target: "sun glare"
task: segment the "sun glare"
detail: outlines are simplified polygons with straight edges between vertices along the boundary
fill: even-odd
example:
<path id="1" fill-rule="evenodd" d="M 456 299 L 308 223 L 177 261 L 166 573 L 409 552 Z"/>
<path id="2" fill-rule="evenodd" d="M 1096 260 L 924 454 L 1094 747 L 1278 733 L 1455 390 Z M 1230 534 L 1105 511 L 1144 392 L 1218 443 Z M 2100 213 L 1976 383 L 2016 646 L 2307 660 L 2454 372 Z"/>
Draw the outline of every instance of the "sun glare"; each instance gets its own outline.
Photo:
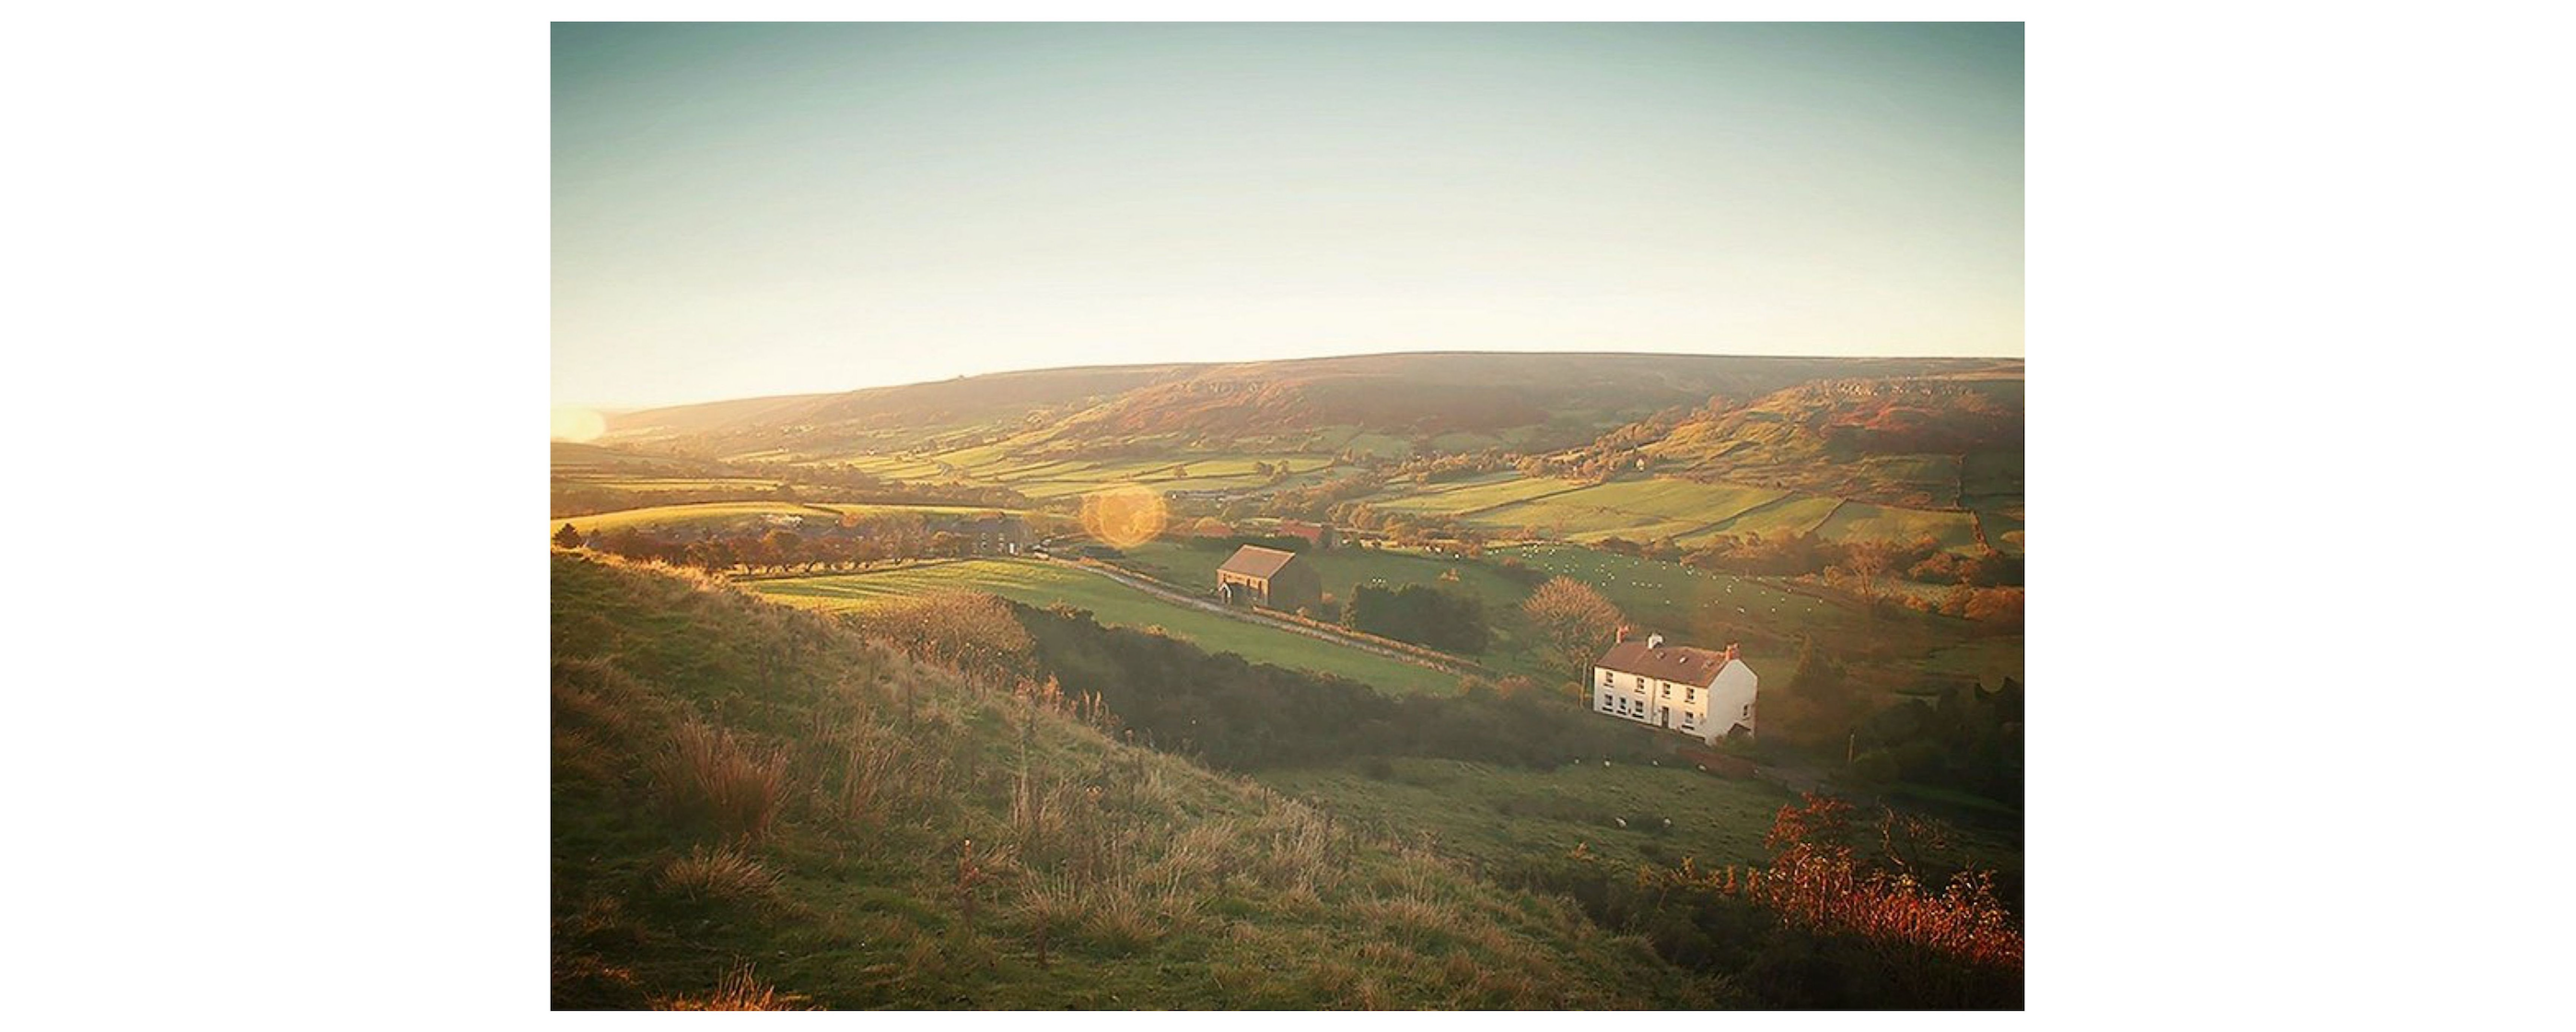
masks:
<path id="1" fill-rule="evenodd" d="M 1152 540 L 1161 532 L 1169 516 L 1162 494 L 1149 488 L 1133 484 L 1120 484 L 1087 494 L 1082 498 L 1081 523 L 1093 538 L 1117 548 L 1130 548 Z"/>
<path id="2" fill-rule="evenodd" d="M 575 442 L 588 442 L 601 436 L 606 430 L 605 417 L 591 409 L 574 406 L 562 406 L 553 408 L 551 418 L 551 437 L 556 440 Z"/>

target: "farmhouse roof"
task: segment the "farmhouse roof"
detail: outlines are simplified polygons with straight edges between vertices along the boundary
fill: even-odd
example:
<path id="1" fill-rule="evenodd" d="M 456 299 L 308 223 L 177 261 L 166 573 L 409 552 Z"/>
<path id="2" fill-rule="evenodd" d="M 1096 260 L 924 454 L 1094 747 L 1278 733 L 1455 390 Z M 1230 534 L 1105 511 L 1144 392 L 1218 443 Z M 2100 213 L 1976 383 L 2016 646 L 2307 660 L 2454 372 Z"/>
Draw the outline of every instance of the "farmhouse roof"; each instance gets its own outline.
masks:
<path id="1" fill-rule="evenodd" d="M 1734 657 L 1726 653 L 1683 646 L 1652 646 L 1646 640 L 1630 640 L 1615 645 L 1594 664 L 1602 668 L 1674 682 L 1704 686 L 1709 685 Z"/>
<path id="2" fill-rule="evenodd" d="M 1297 553 L 1250 545 L 1241 546 L 1219 571 L 1262 579 L 1271 578 L 1297 556 Z"/>

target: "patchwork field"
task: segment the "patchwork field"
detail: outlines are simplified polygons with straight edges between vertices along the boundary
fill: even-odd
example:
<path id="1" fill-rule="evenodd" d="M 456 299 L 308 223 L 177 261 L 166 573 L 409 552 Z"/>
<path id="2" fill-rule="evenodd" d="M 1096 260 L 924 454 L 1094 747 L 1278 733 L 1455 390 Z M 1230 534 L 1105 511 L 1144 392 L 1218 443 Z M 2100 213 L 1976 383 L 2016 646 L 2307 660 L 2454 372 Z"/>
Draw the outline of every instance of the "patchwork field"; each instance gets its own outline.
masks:
<path id="1" fill-rule="evenodd" d="M 1836 498 L 1808 495 L 1790 495 L 1745 511 L 1708 527 L 1704 533 L 1692 536 L 1689 543 L 1720 535 L 1751 535 L 1776 536 L 1785 534 L 1814 532 L 1841 502 Z"/>
<path id="2" fill-rule="evenodd" d="M 943 591 L 983 591 L 1032 605 L 1066 604 L 1091 611 L 1101 623 L 1133 627 L 1160 627 L 1211 652 L 1232 652 L 1254 661 L 1336 675 L 1365 683 L 1389 695 L 1454 692 L 1457 677 L 1326 641 L 1175 604 L 1074 567 L 1031 560 L 980 559 L 917 565 L 875 572 L 747 582 L 748 589 L 783 602 L 827 610 L 860 608 Z"/>
<path id="3" fill-rule="evenodd" d="M 1483 505 L 1422 505 L 1422 510 L 1462 513 L 1469 522 L 1505 532 L 1525 529 L 1563 539 L 1589 541 L 1616 536 L 1638 541 L 1672 537 L 1686 541 L 1704 536 L 1729 521 L 1782 500 L 1788 493 L 1771 488 L 1667 479 L 1639 479 L 1576 488 L 1566 481 L 1530 480 L 1483 485 L 1470 499 Z"/>
<path id="4" fill-rule="evenodd" d="M 1820 525 L 1816 531 L 1820 537 L 1833 540 L 1870 539 L 1908 541 L 1923 537 L 1933 538 L 1946 550 L 1973 554 L 1979 550 L 1975 515 L 1965 512 L 1944 512 L 1894 508 L 1847 501 Z"/>
<path id="5" fill-rule="evenodd" d="M 1515 473 L 1501 473 L 1448 484 L 1435 484 L 1401 496 L 1369 499 L 1368 504 L 1375 508 L 1394 511 L 1463 516 L 1498 507 L 1580 489 L 1580 482 L 1550 478 L 1528 478 Z"/>
<path id="6" fill-rule="evenodd" d="M 1387 549 L 1340 548 L 1306 553 L 1301 561 L 1313 563 L 1327 593 L 1346 600 L 1354 585 L 1380 580 L 1392 587 L 1419 584 L 1456 588 L 1479 599 L 1490 611 L 1518 605 L 1528 590 L 1500 575 L 1488 564 Z M 1193 591 L 1212 586 L 1217 568 L 1231 555 L 1231 549 L 1209 548 L 1161 539 L 1126 550 L 1122 563 Z M 1442 582 L 1442 576 L 1453 571 L 1459 576 L 1455 582 Z"/>

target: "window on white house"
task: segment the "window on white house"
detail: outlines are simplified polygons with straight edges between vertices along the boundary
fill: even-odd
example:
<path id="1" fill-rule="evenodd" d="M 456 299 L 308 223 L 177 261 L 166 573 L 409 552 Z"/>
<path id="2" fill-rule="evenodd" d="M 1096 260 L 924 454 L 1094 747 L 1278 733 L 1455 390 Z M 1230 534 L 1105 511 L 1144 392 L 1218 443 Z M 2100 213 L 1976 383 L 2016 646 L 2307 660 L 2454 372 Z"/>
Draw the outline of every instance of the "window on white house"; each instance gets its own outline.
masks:
<path id="1" fill-rule="evenodd" d="M 1661 698 L 1670 699 L 1670 691 L 1671 685 L 1667 683 L 1660 686 L 1661 690 Z"/>
<path id="2" fill-rule="evenodd" d="M 1750 717 L 1752 713 L 1752 705 L 1749 703 L 1742 708 L 1742 715 L 1746 717 Z"/>
<path id="3" fill-rule="evenodd" d="M 1613 687 L 1613 674 L 1606 669 L 1601 672 L 1601 687 L 1606 688 Z"/>
<path id="4" fill-rule="evenodd" d="M 1695 695 L 1696 691 L 1695 686 L 1685 686 L 1685 703 L 1691 703 L 1696 701 Z"/>

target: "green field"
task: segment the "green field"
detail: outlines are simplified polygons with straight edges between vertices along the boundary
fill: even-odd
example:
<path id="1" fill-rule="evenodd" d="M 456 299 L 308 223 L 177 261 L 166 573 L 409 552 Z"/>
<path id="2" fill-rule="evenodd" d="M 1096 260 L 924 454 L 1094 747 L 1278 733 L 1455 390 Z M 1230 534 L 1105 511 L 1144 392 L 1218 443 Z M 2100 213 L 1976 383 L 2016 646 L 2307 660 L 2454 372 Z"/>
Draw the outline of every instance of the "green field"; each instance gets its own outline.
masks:
<path id="1" fill-rule="evenodd" d="M 924 480 L 940 478 L 945 473 L 938 464 L 925 460 L 895 456 L 861 455 L 839 459 L 841 463 L 871 475 L 894 480 Z"/>
<path id="2" fill-rule="evenodd" d="M 1461 515 L 1578 489 L 1580 482 L 1550 478 L 1526 478 L 1514 472 L 1450 484 L 1435 484 L 1417 492 L 1382 500 L 1372 499 L 1367 503 L 1375 508 L 1393 511 Z"/>
<path id="3" fill-rule="evenodd" d="M 1517 606 L 1528 590 L 1497 573 L 1489 564 L 1388 549 L 1338 548 L 1304 553 L 1301 562 L 1313 563 L 1326 592 L 1338 600 L 1347 600 L 1354 585 L 1381 580 L 1391 587 L 1418 584 L 1455 588 L 1480 599 L 1493 617 L 1497 610 Z M 1126 550 L 1122 563 L 1188 590 L 1212 590 L 1216 569 L 1232 554 L 1232 549 L 1202 547 L 1169 540 L 1157 540 Z M 1460 576 L 1456 582 L 1443 582 L 1441 577 L 1452 570 Z"/>
<path id="4" fill-rule="evenodd" d="M 1289 796 L 1307 800 L 1365 829 L 1405 840 L 1429 836 L 1442 853 L 1490 866 L 1535 857 L 1563 856 L 1580 845 L 1616 865 L 1694 859 L 1704 867 L 1763 861 L 1763 839 L 1780 807 L 1795 800 L 1788 792 L 1768 783 L 1711 776 L 1685 766 L 1603 765 L 1597 758 L 1545 771 L 1445 760 L 1404 758 L 1392 760 L 1393 776 L 1382 780 L 1366 777 L 1357 764 L 1261 772 L 1255 778 Z"/>
<path id="5" fill-rule="evenodd" d="M 1791 495 L 1736 515 L 1707 528 L 1706 532 L 1692 537 L 1692 543 L 1720 535 L 1748 536 L 1752 535 L 1773 536 L 1814 531 L 1841 503 L 1836 498 L 1808 495 Z"/>
<path id="6" fill-rule="evenodd" d="M 1894 508 L 1848 501 L 1816 529 L 1818 536 L 1831 540 L 1871 539 L 1901 541 L 1930 537 L 1943 548 L 1954 552 L 1971 553 L 1979 550 L 1975 517 L 1967 512 L 1933 511 Z"/>
<path id="7" fill-rule="evenodd" d="M 1454 692 L 1459 679 L 1454 675 L 1286 631 L 1171 603 L 1077 568 L 1034 560 L 981 559 L 957 562 L 922 564 L 876 572 L 748 582 L 748 589 L 783 602 L 829 610 L 860 608 L 941 591 L 980 591 L 1039 606 L 1063 603 L 1091 611 L 1101 623 L 1141 628 L 1158 626 L 1211 652 L 1233 652 L 1249 660 L 1346 677 L 1392 695 Z"/>
<path id="8" fill-rule="evenodd" d="M 1470 516 L 1472 522 L 1499 529 L 1532 528 L 1546 534 L 1574 540 L 1593 540 L 1613 536 L 1637 540 L 1694 536 L 1743 513 L 1781 499 L 1786 493 L 1770 488 L 1666 479 L 1643 479 L 1607 483 L 1495 507 Z"/>
<path id="9" fill-rule="evenodd" d="M 1688 857 L 1703 868 L 1760 863 L 1768 855 L 1762 843 L 1780 807 L 1796 802 L 1791 792 L 1766 782 L 1711 776 L 1667 758 L 1660 766 L 1586 760 L 1544 771 L 1444 760 L 1399 757 L 1381 779 L 1362 774 L 1362 763 L 1261 772 L 1256 779 L 1291 797 L 1306 800 L 1366 830 L 1398 839 L 1430 838 L 1438 852 L 1489 868 L 1527 859 L 1562 856 L 1579 847 L 1619 867 L 1639 863 L 1670 865 Z M 2021 845 L 2016 820 L 2002 825 L 1989 821 L 1951 827 L 1950 843 L 1961 855 L 1994 870 L 2011 886 L 2021 879 Z M 1965 804 L 1993 808 L 1993 803 L 1967 796 Z"/>

